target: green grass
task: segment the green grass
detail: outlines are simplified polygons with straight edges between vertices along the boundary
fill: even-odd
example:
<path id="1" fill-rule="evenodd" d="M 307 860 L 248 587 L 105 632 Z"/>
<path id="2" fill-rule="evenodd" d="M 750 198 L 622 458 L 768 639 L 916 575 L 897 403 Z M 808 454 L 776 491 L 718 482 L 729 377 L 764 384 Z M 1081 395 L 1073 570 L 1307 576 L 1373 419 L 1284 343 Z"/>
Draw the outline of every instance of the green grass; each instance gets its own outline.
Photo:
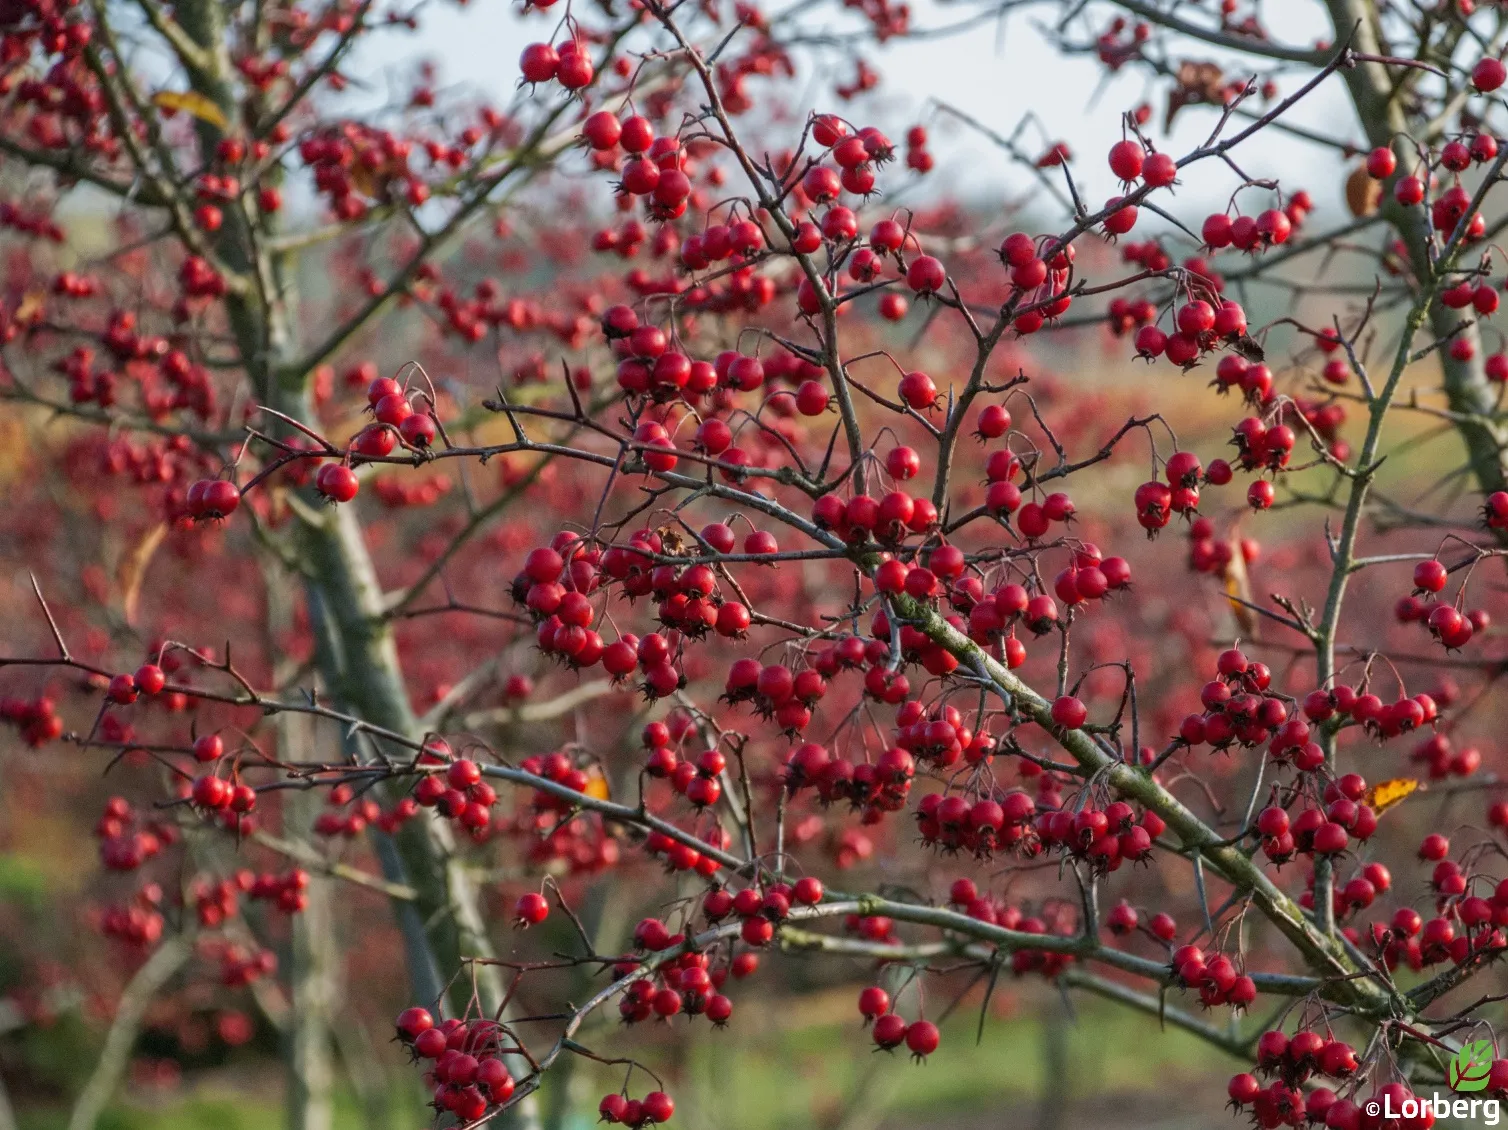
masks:
<path id="1" fill-rule="evenodd" d="M 867 1033 L 855 1023 L 809 1023 L 794 1029 L 781 1028 L 779 1008 L 751 1009 L 746 1023 L 715 1034 L 698 1024 L 695 1039 L 646 1050 L 630 1033 L 599 1031 L 597 1049 L 605 1054 L 637 1053 L 663 1076 L 679 1107 L 674 1124 L 680 1130 L 795 1130 L 833 1126 L 857 1102 L 873 1113 L 869 1126 L 885 1113 L 940 1118 L 1037 1104 L 1044 1090 L 1044 1018 L 1063 1007 L 1058 997 L 1036 986 L 1009 1019 L 991 1018 L 976 1046 L 977 1012 L 957 1015 L 944 1024 L 942 1049 L 924 1064 L 913 1064 L 901 1053 L 874 1053 Z M 1090 1100 L 1103 1095 L 1164 1093 L 1181 1085 L 1208 1088 L 1230 1068 L 1231 1061 L 1190 1036 L 1174 1030 L 1160 1031 L 1154 1020 L 1093 1001 L 1075 1000 L 1076 1020 L 1064 1031 L 1069 1085 L 1057 1101 Z M 180 1098 L 127 1100 L 111 1107 L 99 1130 L 266 1130 L 283 1125 L 284 1116 L 273 1073 L 259 1073 L 256 1079 L 221 1074 L 197 1083 L 191 1077 Z M 585 1130 L 595 1124 L 598 1098 L 621 1084 L 623 1071 L 577 1060 L 578 1070 L 569 1081 L 556 1077 L 547 1105 L 569 1109 L 558 1130 Z M 413 1073 L 396 1067 L 386 1130 L 416 1130 L 429 1122 Z M 336 1130 L 370 1130 L 355 1097 L 342 1091 L 338 1102 Z M 21 1130 L 63 1130 L 65 1111 L 22 1111 Z M 636 1072 L 633 1092 L 640 1095 L 653 1084 Z"/>

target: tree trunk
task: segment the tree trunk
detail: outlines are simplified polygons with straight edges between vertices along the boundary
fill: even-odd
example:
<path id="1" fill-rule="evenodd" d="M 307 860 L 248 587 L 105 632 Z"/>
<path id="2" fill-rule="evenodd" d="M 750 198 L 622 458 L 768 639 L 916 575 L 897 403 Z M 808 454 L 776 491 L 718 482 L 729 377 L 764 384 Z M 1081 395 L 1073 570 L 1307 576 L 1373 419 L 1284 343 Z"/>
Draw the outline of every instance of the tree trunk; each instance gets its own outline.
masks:
<path id="1" fill-rule="evenodd" d="M 325 507 L 312 487 L 306 487 L 298 511 L 297 564 L 316 631 L 319 679 L 340 707 L 378 726 L 415 738 L 420 737 L 385 611 L 382 594 L 355 507 Z M 502 983 L 495 967 L 475 965 L 472 977 L 456 977 L 464 957 L 492 957 L 475 886 L 455 856 L 450 829 L 427 809 L 394 836 L 392 848 L 378 841 L 377 853 L 386 878 L 412 886 L 421 893 L 418 901 L 395 906 L 407 953 L 412 995 L 417 1000 L 436 1003 L 440 985 L 454 979 L 449 996 L 452 1015 L 464 1010 L 474 987 L 483 1011 L 494 1014 L 502 1005 Z M 297 355 L 291 263 L 262 254 L 240 209 L 231 209 L 215 245 L 228 266 L 256 282 L 245 290 L 226 295 L 227 310 L 243 366 L 259 401 L 310 425 L 318 423 L 307 390 L 309 374 L 288 369 Z M 189 74 L 195 90 L 218 105 L 228 122 L 241 117 L 228 78 L 230 65 L 223 9 L 212 0 L 183 0 L 174 8 L 177 21 L 210 58 L 210 69 Z M 514 1107 L 502 1125 L 536 1126 L 532 1097 Z M 203 151 L 212 154 L 222 130 L 202 119 L 197 125 Z M 258 234 L 264 239 L 273 234 L 271 217 L 260 218 Z M 526 1062 L 509 1064 L 516 1077 L 528 1073 Z"/>
<path id="2" fill-rule="evenodd" d="M 336 881 L 320 875 L 312 875 L 306 892 L 307 904 L 302 912 L 293 916 L 290 971 L 292 1008 L 287 1039 L 287 1118 L 289 1130 L 332 1130 L 334 1122 L 332 1045 L 332 1025 L 339 1002 L 341 952 L 335 934 L 331 884 Z M 312 825 L 322 799 L 314 792 L 292 792 L 284 798 L 285 819 L 301 832 Z M 282 727 L 283 731 L 312 729 L 307 716 L 295 716 L 302 725 Z M 309 746 L 298 742 L 289 748 L 302 751 Z"/>
<path id="3" fill-rule="evenodd" d="M 1469 358 L 1461 361 L 1446 350 L 1437 350 L 1442 368 L 1444 390 L 1451 411 L 1465 418 L 1455 421 L 1475 479 L 1484 493 L 1508 489 L 1508 439 L 1503 428 L 1489 420 L 1499 398 L 1485 374 L 1481 336 L 1474 325 L 1457 334 L 1456 329 L 1464 317 L 1438 301 L 1429 309 L 1430 324 L 1437 341 L 1453 336 L 1468 340 L 1473 347 Z M 1419 158 L 1410 137 L 1419 133 L 1426 122 L 1411 119 L 1405 111 L 1406 85 L 1393 79 L 1383 64 L 1368 62 L 1340 69 L 1357 116 L 1370 145 L 1391 147 L 1397 156 L 1400 170 L 1410 169 Z M 1327 0 L 1336 44 L 1350 40 L 1355 51 L 1370 55 L 1388 54 L 1377 30 L 1377 15 L 1370 0 Z M 1381 212 L 1405 247 L 1410 268 L 1416 278 L 1425 279 L 1432 273 L 1427 236 L 1429 219 L 1418 207 L 1404 208 L 1387 192 L 1381 203 Z"/>

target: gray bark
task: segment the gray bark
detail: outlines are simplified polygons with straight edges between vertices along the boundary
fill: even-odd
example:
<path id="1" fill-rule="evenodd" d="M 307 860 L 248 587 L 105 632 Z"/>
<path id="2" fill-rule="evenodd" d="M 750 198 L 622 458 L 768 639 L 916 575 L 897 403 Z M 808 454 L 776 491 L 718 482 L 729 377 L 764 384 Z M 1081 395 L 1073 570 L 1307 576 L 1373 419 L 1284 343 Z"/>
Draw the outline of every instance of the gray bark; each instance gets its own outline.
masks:
<path id="1" fill-rule="evenodd" d="M 1456 422 L 1475 479 L 1483 494 L 1508 488 L 1508 437 L 1504 428 L 1485 418 L 1494 411 L 1498 395 L 1485 374 L 1482 338 L 1474 326 L 1456 335 L 1473 343 L 1473 357 L 1464 361 L 1452 357 L 1447 350 L 1438 350 L 1447 401 L 1452 412 L 1471 417 Z M 1419 158 L 1407 136 L 1417 134 L 1424 122 L 1410 119 L 1404 107 L 1404 84 L 1395 82 L 1384 65 L 1368 62 L 1340 70 L 1362 129 L 1370 145 L 1391 147 L 1397 156 L 1401 176 L 1413 168 Z M 1352 45 L 1360 54 L 1388 55 L 1377 28 L 1376 12 L 1369 0 L 1327 0 L 1336 43 L 1345 42 L 1356 29 Z M 1404 244 L 1414 276 L 1423 279 L 1431 273 L 1427 236 L 1428 218 L 1421 209 L 1400 207 L 1389 190 L 1382 196 L 1381 211 Z M 1464 315 L 1437 302 L 1429 310 L 1430 327 L 1438 340 L 1453 335 Z"/>
<path id="2" fill-rule="evenodd" d="M 305 488 L 295 556 L 318 637 L 319 681 L 341 707 L 380 727 L 417 738 L 419 728 L 410 703 L 376 573 L 354 506 L 324 508 L 312 488 Z M 435 1002 L 439 980 L 454 977 L 466 957 L 492 957 L 475 886 L 456 857 L 449 828 L 427 810 L 393 837 L 393 851 L 380 844 L 377 853 L 387 879 L 416 887 L 421 898 L 395 907 L 406 948 L 411 989 L 416 1000 Z M 249 382 L 261 402 L 309 424 L 316 420 L 309 397 L 308 374 L 290 369 L 296 350 L 290 264 L 263 256 L 240 209 L 230 209 L 215 245 L 229 267 L 261 283 L 226 296 L 227 311 Z M 174 8 L 178 22 L 209 58 L 210 66 L 189 76 L 194 89 L 218 105 L 229 122 L 241 115 L 229 79 L 231 73 L 222 8 L 211 0 L 184 0 Z M 502 1005 L 502 983 L 494 967 L 474 966 L 474 978 L 457 977 L 449 993 L 452 1014 L 464 1010 L 474 986 L 482 1008 L 492 1014 Z M 532 1098 L 516 1106 L 504 1123 L 522 1126 L 538 1124 Z M 209 122 L 197 124 L 203 152 L 212 152 L 221 132 Z M 510 1068 L 521 1077 L 528 1065 L 515 1062 Z M 267 237 L 269 220 L 257 234 Z"/>

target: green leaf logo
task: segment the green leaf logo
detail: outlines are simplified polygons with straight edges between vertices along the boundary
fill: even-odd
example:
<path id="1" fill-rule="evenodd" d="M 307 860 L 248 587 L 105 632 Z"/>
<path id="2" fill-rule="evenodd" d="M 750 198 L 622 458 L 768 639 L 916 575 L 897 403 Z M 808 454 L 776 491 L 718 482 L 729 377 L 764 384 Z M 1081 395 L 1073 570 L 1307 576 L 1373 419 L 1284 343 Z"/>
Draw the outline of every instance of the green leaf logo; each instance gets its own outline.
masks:
<path id="1" fill-rule="evenodd" d="M 1453 1090 L 1463 1093 L 1482 1091 L 1487 1087 L 1493 1055 L 1492 1045 L 1488 1040 L 1464 1043 L 1449 1065 L 1448 1082 Z"/>

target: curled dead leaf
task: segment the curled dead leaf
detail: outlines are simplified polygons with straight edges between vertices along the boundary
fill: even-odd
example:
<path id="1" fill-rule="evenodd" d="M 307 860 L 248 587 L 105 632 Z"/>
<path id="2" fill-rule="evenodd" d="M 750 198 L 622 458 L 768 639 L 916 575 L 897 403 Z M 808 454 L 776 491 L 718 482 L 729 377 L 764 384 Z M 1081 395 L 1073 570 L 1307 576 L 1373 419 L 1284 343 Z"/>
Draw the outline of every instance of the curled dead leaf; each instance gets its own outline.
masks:
<path id="1" fill-rule="evenodd" d="M 1348 208 L 1353 216 L 1359 218 L 1371 215 L 1376 212 L 1381 203 L 1382 187 L 1381 183 L 1370 176 L 1364 164 L 1358 166 L 1348 175 L 1345 185 L 1345 195 Z"/>
<path id="2" fill-rule="evenodd" d="M 40 320 L 45 309 L 46 301 L 46 292 L 42 290 L 31 290 L 24 295 L 13 316 L 13 321 L 19 326 L 28 326 Z"/>
<path id="3" fill-rule="evenodd" d="M 1216 105 L 1223 103 L 1225 95 L 1224 75 L 1220 67 L 1214 63 L 1186 60 L 1179 64 L 1175 73 L 1176 85 L 1169 94 L 1164 128 L 1171 128 L 1175 116 L 1184 106 L 1209 104 Z"/>
<path id="4" fill-rule="evenodd" d="M 1224 589 L 1233 614 L 1244 636 L 1256 639 L 1260 622 L 1255 611 L 1249 605 L 1251 601 L 1251 587 L 1239 538 L 1233 537 L 1230 544 L 1231 556 L 1224 575 Z"/>
<path id="5" fill-rule="evenodd" d="M 124 553 L 117 567 L 116 577 L 117 587 L 121 595 L 122 611 L 125 621 L 134 627 L 137 620 L 142 585 L 148 564 L 163 540 L 168 530 L 167 522 L 159 522 L 143 533 L 139 540 Z"/>
<path id="6" fill-rule="evenodd" d="M 195 92 L 160 91 L 152 96 L 152 103 L 159 108 L 170 113 L 183 112 L 224 130 L 228 123 L 223 113 L 215 103 L 206 97 Z"/>
<path id="7" fill-rule="evenodd" d="M 1419 788 L 1419 781 L 1411 778 L 1396 778 L 1377 783 L 1368 789 L 1364 798 L 1366 803 L 1379 815 L 1401 802 Z"/>

